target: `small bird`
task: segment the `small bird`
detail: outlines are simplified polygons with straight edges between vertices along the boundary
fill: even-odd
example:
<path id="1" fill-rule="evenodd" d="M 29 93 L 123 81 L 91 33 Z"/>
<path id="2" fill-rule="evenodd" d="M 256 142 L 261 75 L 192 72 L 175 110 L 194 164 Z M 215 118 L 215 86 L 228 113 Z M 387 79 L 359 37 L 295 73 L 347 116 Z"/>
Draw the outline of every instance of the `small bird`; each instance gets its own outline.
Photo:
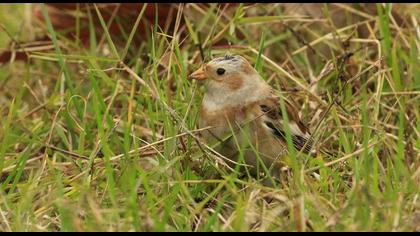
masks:
<path id="1" fill-rule="evenodd" d="M 199 115 L 198 126 L 202 128 L 211 126 L 201 134 L 206 142 L 212 144 L 220 143 L 215 150 L 226 157 L 235 162 L 243 161 L 248 167 L 241 166 L 243 173 L 243 168 L 248 168 L 249 173 L 254 176 L 259 176 L 264 170 L 263 163 L 273 179 L 280 179 L 281 160 L 288 152 L 286 134 L 279 97 L 274 94 L 272 88 L 259 74 L 244 57 L 237 55 L 226 55 L 215 58 L 202 66 L 190 75 L 189 79 L 202 80 L 207 80 L 207 89 L 202 102 Z M 313 142 L 308 129 L 301 121 L 297 113 L 290 103 L 284 100 L 284 104 L 287 112 L 289 129 L 293 145 L 296 150 L 309 153 Z M 228 162 L 233 169 L 236 164 Z"/>

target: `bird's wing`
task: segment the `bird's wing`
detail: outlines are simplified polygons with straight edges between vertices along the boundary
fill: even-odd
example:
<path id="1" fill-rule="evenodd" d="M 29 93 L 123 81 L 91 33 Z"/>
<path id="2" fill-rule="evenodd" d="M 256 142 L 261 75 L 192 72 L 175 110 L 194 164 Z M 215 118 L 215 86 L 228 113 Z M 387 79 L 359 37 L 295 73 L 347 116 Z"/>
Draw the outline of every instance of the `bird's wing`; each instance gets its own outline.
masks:
<path id="1" fill-rule="evenodd" d="M 261 100 L 259 103 L 259 109 L 264 113 L 262 119 L 266 128 L 278 138 L 286 142 L 286 136 L 282 114 L 280 106 L 279 97 L 272 95 L 274 96 Z M 289 129 L 291 133 L 291 136 L 294 147 L 299 151 L 303 149 L 303 152 L 308 153 L 310 152 L 313 141 L 310 136 L 309 130 L 307 128 L 301 121 L 297 113 L 291 104 L 285 100 L 284 100 L 288 118 Z"/>

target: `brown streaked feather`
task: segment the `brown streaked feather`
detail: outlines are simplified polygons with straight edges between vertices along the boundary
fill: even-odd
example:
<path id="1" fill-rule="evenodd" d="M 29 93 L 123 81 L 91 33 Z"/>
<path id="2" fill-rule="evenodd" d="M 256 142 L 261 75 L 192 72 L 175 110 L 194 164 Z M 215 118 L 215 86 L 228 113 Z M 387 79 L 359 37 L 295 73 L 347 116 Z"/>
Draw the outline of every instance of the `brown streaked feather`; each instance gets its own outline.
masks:
<path id="1" fill-rule="evenodd" d="M 284 100 L 285 101 L 285 105 L 289 119 L 290 120 L 296 123 L 296 124 L 302 132 L 303 133 L 308 133 L 308 130 L 306 126 L 301 122 L 300 118 L 297 113 L 295 109 L 293 107 L 288 101 Z"/>
<path id="2" fill-rule="evenodd" d="M 279 99 L 278 97 L 273 95 L 274 96 L 261 100 L 260 106 L 265 106 L 260 108 L 265 112 L 269 112 L 266 114 L 272 119 L 278 119 L 282 117 L 282 112 L 280 108 L 280 104 Z M 307 127 L 302 123 L 298 114 L 293 106 L 286 100 L 284 100 L 284 102 L 289 121 L 294 123 L 298 126 L 302 133 L 307 133 L 308 131 Z"/>
<path id="3" fill-rule="evenodd" d="M 260 100 L 259 106 L 261 110 L 265 115 L 268 119 L 264 121 L 266 126 L 272 131 L 272 133 L 282 140 L 284 142 L 286 142 L 283 124 L 282 119 L 282 112 L 280 108 L 280 104 L 278 98 L 273 96 L 266 99 Z M 312 144 L 312 140 L 308 140 L 309 133 L 308 129 L 304 126 L 299 117 L 297 113 L 291 104 L 285 100 L 286 111 L 289 119 L 289 124 L 291 125 L 295 124 L 298 128 L 300 132 L 296 132 L 294 129 L 290 129 L 293 143 L 294 147 L 298 150 L 304 148 L 303 152 L 307 153 L 310 151 Z"/>

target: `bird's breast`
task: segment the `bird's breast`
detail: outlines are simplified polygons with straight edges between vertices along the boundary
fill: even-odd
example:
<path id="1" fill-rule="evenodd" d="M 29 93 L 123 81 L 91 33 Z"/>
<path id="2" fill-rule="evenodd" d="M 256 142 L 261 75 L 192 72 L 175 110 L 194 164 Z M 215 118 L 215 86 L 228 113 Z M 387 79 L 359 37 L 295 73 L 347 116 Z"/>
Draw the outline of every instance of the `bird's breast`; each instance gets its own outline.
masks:
<path id="1" fill-rule="evenodd" d="M 245 106 L 225 107 L 215 110 L 209 110 L 206 106 L 202 105 L 200 111 L 200 119 L 203 123 L 203 124 L 208 126 L 209 125 L 215 126 L 227 124 L 228 122 L 232 123 L 239 122 L 245 119 L 246 117 L 247 109 Z"/>

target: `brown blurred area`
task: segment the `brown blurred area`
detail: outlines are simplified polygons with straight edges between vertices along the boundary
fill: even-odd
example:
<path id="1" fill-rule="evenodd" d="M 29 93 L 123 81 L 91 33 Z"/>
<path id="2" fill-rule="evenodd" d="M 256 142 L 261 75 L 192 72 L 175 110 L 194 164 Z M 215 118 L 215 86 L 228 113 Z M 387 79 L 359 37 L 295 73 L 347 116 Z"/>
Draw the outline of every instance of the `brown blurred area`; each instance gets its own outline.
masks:
<path id="1" fill-rule="evenodd" d="M 82 26 L 80 32 L 80 41 L 84 44 L 88 43 L 89 39 L 89 30 L 87 26 L 89 25 L 89 13 L 96 30 L 100 34 L 104 33 L 93 3 L 47 3 L 46 7 L 54 29 L 58 31 L 75 28 L 77 21 L 76 13 L 80 11 L 80 23 Z M 100 4 L 96 4 L 105 22 L 112 21 L 108 28 L 111 35 L 119 35 L 124 31 L 129 33 L 135 22 L 144 4 L 142 3 L 105 3 Z M 159 26 L 163 28 L 169 22 L 169 26 L 173 26 L 173 19 L 176 15 L 177 8 L 176 4 L 164 4 L 147 4 L 144 14 L 137 30 L 138 35 L 143 37 L 148 27 L 153 26 L 156 19 Z M 34 16 L 41 21 L 45 21 L 44 17 L 41 11 L 39 3 L 33 6 Z M 66 36 L 71 37 L 76 37 L 75 30 L 67 33 Z"/>
<path id="2" fill-rule="evenodd" d="M 101 36 L 104 32 L 99 18 L 93 3 L 49 3 L 45 5 L 55 31 L 59 32 L 68 39 L 77 40 L 86 47 L 89 43 L 89 28 L 90 20 L 93 24 L 96 35 Z M 124 45 L 122 34 L 129 34 L 134 24 L 144 5 L 143 3 L 98 3 L 97 6 L 103 19 L 107 24 L 109 32 L 114 43 Z M 176 4 L 172 4 L 166 3 L 158 4 L 148 3 L 133 40 L 133 43 L 139 42 L 146 36 L 146 32 L 157 22 L 158 26 L 169 31 L 173 28 L 178 8 Z M 6 51 L 0 54 L 0 63 L 8 62 L 12 56 L 17 60 L 27 60 L 26 53 L 21 51 L 12 52 Z M 32 15 L 39 24 L 46 25 L 46 21 L 42 13 L 40 4 L 32 4 Z M 51 42 L 49 35 L 45 35 L 36 38 L 32 41 L 45 42 Z M 80 25 L 80 31 L 76 32 L 76 25 L 78 21 Z M 24 44 L 24 42 L 19 42 L 19 44 Z"/>
<path id="3" fill-rule="evenodd" d="M 90 20 L 93 24 L 96 35 L 103 39 L 103 29 L 93 3 L 49 3 L 45 5 L 55 31 L 68 39 L 78 42 L 86 47 L 89 46 L 90 31 L 89 30 Z M 134 24 L 144 4 L 142 3 L 98 3 L 97 6 L 104 20 L 107 24 L 112 40 L 114 44 L 124 46 L 126 42 L 122 35 L 128 35 L 131 31 Z M 136 45 L 147 37 L 150 30 L 157 23 L 160 28 L 166 33 L 170 34 L 174 27 L 177 14 L 179 8 L 179 4 L 169 3 L 150 3 L 146 6 L 145 11 L 132 42 Z M 324 17 L 324 11 L 326 6 L 329 8 L 332 21 L 336 27 L 343 27 L 351 23 L 345 16 L 343 7 L 338 7 L 337 4 L 330 4 L 310 3 L 306 4 L 298 3 L 286 3 L 284 4 L 273 4 L 273 6 L 281 7 L 285 15 L 295 16 L 304 15 L 309 16 L 315 19 Z M 51 40 L 46 31 L 46 21 L 42 13 L 40 4 L 32 4 L 32 16 L 36 22 L 43 26 L 45 32 L 34 39 L 32 43 L 39 45 L 43 42 L 51 45 Z M 21 50 L 7 51 L 0 52 L 0 64 L 15 60 L 27 60 L 27 54 Z M 359 12 L 369 15 L 373 17 L 377 16 L 377 8 L 375 4 L 359 4 L 362 8 Z M 221 3 L 218 7 L 228 9 L 227 14 L 234 14 L 237 4 Z M 364 24 L 357 29 L 360 37 L 365 38 L 369 37 L 370 33 Z M 24 48 L 23 45 L 32 42 L 12 42 L 15 48 Z M 189 17 L 195 15 L 190 13 L 191 8 L 186 4 L 183 13 Z M 200 3 L 199 6 L 203 7 L 204 11 L 210 6 L 206 3 Z M 397 23 L 401 24 L 402 21 L 396 13 L 394 16 Z M 78 21 L 80 24 L 80 30 L 78 33 L 75 27 Z M 180 17 L 180 28 L 183 24 L 184 17 Z M 254 7 L 261 4 L 246 4 L 247 6 Z M 306 37 L 303 32 L 299 32 L 302 38 Z M 280 26 L 279 31 L 288 30 Z M 197 17 L 203 17 L 203 13 L 199 13 Z M 400 6 L 394 5 L 393 11 Z M 221 40 L 218 44 L 224 44 Z M 329 48 L 323 51 L 329 52 Z M 240 32 L 237 37 L 241 38 Z"/>

